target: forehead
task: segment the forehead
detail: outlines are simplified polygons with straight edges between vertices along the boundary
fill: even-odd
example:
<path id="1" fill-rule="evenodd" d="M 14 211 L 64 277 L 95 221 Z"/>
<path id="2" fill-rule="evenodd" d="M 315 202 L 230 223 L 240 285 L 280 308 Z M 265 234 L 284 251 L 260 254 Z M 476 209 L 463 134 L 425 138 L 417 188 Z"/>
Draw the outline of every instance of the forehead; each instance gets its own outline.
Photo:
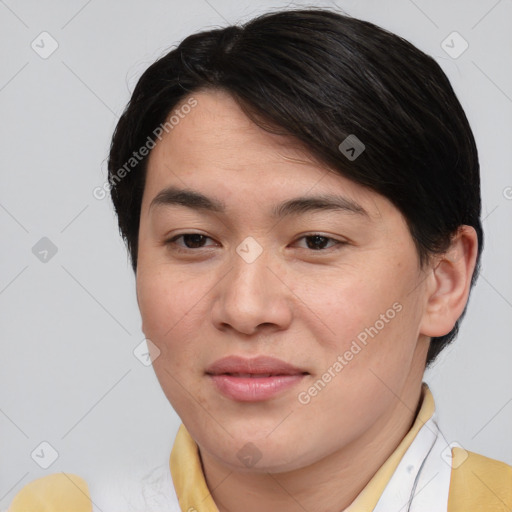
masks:
<path id="1" fill-rule="evenodd" d="M 336 193 L 356 202 L 366 204 L 365 209 L 371 214 L 381 216 L 382 208 L 391 205 L 384 197 L 361 186 L 315 160 L 298 140 L 288 136 L 272 134 L 262 129 L 250 120 L 232 97 L 224 91 L 208 90 L 191 94 L 172 110 L 175 114 L 190 96 L 196 103 L 157 143 L 149 157 L 143 203 L 143 209 L 147 210 L 151 201 L 165 188 L 170 186 L 201 191 L 206 195 L 231 199 L 269 201 L 275 204 L 290 196 L 304 196 L 309 192 L 316 195 Z"/>
<path id="2" fill-rule="evenodd" d="M 245 165 L 271 161 L 276 163 L 282 161 L 295 161 L 299 163 L 313 163 L 312 157 L 298 140 L 289 136 L 272 134 L 262 129 L 249 119 L 233 98 L 227 92 L 219 90 L 208 90 L 191 94 L 188 98 L 193 98 L 196 103 L 187 114 L 180 116 L 176 125 L 164 135 L 150 156 L 150 160 L 170 158 L 177 163 L 191 166 L 210 161 L 215 158 L 214 162 L 226 167 L 231 164 L 233 168 L 241 168 Z M 188 101 L 186 97 L 172 110 L 179 113 L 180 107 Z"/>

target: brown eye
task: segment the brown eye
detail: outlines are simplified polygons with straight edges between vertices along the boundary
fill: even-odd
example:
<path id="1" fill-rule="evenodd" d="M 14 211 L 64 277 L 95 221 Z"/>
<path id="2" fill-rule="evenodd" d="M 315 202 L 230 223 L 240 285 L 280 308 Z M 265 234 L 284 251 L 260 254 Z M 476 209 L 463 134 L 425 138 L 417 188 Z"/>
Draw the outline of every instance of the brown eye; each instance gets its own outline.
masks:
<path id="1" fill-rule="evenodd" d="M 300 240 L 304 239 L 307 240 L 306 244 L 306 248 L 315 251 L 323 251 L 326 247 L 326 245 L 330 242 L 334 242 L 334 245 L 330 247 L 327 247 L 329 249 L 336 246 L 345 244 L 346 243 L 320 234 L 310 234 L 312 235 L 307 235 L 300 238 Z"/>
<path id="2" fill-rule="evenodd" d="M 185 233 L 176 236 L 166 241 L 165 244 L 180 252 L 181 251 L 185 252 L 188 250 L 200 249 L 206 247 L 204 244 L 205 241 L 211 238 L 204 235 L 197 233 Z M 183 239 L 184 246 L 175 242 L 179 239 Z"/>

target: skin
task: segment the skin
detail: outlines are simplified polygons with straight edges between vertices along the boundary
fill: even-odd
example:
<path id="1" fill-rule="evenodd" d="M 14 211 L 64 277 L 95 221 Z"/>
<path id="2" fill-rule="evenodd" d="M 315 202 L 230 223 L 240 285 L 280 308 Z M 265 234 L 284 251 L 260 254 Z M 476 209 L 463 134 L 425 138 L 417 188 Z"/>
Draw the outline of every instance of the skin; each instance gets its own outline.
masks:
<path id="1" fill-rule="evenodd" d="M 294 139 L 265 132 L 250 121 L 226 92 L 209 90 L 192 94 L 198 103 L 151 151 L 142 204 L 136 282 L 143 332 L 161 352 L 152 363 L 164 393 L 198 445 L 207 484 L 220 511 L 341 511 L 349 505 L 398 445 L 412 425 L 421 399 L 421 385 L 430 338 L 448 333 L 466 306 L 476 255 L 476 234 L 473 228 L 462 226 L 449 251 L 421 269 L 415 245 L 402 215 L 387 199 L 316 163 Z M 250 403 L 231 400 L 218 392 L 205 373 L 206 367 L 221 357 L 233 354 L 248 357 L 263 355 L 275 356 L 309 372 L 300 384 L 268 400 Z M 268 214 L 273 205 L 298 196 L 336 192 L 364 207 L 369 216 L 346 211 L 310 212 L 277 221 Z M 299 402 L 297 395 L 314 384 L 365 329 L 373 325 L 396 302 L 403 307 L 307 405 Z M 199 211 L 180 205 L 148 208 L 154 197 L 168 185 L 195 190 L 226 203 L 225 213 Z M 258 242 L 263 251 L 253 263 L 246 262 L 235 249 L 249 235 Z M 262 455 L 256 465 L 247 468 L 236 455 L 250 441 Z M 166 240 L 187 233 L 205 234 L 206 239 L 180 238 L 167 245 Z M 329 238 L 318 243 L 304 236 L 316 234 Z"/>

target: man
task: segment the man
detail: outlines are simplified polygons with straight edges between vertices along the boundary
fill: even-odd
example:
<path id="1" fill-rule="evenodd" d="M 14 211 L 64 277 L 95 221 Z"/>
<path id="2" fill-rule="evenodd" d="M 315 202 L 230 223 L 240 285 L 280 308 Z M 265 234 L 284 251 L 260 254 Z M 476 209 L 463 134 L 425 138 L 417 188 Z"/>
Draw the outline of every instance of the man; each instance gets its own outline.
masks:
<path id="1" fill-rule="evenodd" d="M 448 81 L 436 62 L 402 39 L 371 24 L 318 8 L 265 14 L 246 24 L 192 35 L 150 67 L 140 79 L 114 133 L 109 160 L 111 195 L 136 276 L 138 305 L 155 372 L 167 398 L 182 420 L 170 458 L 167 506 L 186 511 L 405 511 L 503 511 L 512 509 L 512 467 L 448 444 L 438 427 L 433 396 L 423 380 L 424 369 L 455 336 L 477 274 L 483 242 L 477 149 L 468 121 Z M 27 488 L 13 502 L 12 511 L 22 510 L 40 491 L 51 497 L 65 486 L 44 478 L 33 492 Z M 84 511 L 97 494 L 79 476 L 73 476 Z"/>

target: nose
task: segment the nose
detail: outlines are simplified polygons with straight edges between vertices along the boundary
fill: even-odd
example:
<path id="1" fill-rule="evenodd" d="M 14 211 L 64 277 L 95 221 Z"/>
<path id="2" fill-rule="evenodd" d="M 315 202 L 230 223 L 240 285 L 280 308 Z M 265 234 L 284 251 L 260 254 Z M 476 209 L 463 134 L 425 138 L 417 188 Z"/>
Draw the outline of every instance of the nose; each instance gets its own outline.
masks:
<path id="1" fill-rule="evenodd" d="M 282 330 L 288 327 L 292 318 L 292 300 L 293 294 L 286 282 L 286 276 L 281 263 L 272 255 L 270 250 L 263 250 L 255 259 L 247 258 L 243 251 L 238 252 L 234 251 L 231 260 L 232 266 L 216 288 L 216 293 L 212 313 L 212 320 L 217 329 L 225 331 L 231 329 L 247 335 L 253 335 L 261 331 Z"/>

